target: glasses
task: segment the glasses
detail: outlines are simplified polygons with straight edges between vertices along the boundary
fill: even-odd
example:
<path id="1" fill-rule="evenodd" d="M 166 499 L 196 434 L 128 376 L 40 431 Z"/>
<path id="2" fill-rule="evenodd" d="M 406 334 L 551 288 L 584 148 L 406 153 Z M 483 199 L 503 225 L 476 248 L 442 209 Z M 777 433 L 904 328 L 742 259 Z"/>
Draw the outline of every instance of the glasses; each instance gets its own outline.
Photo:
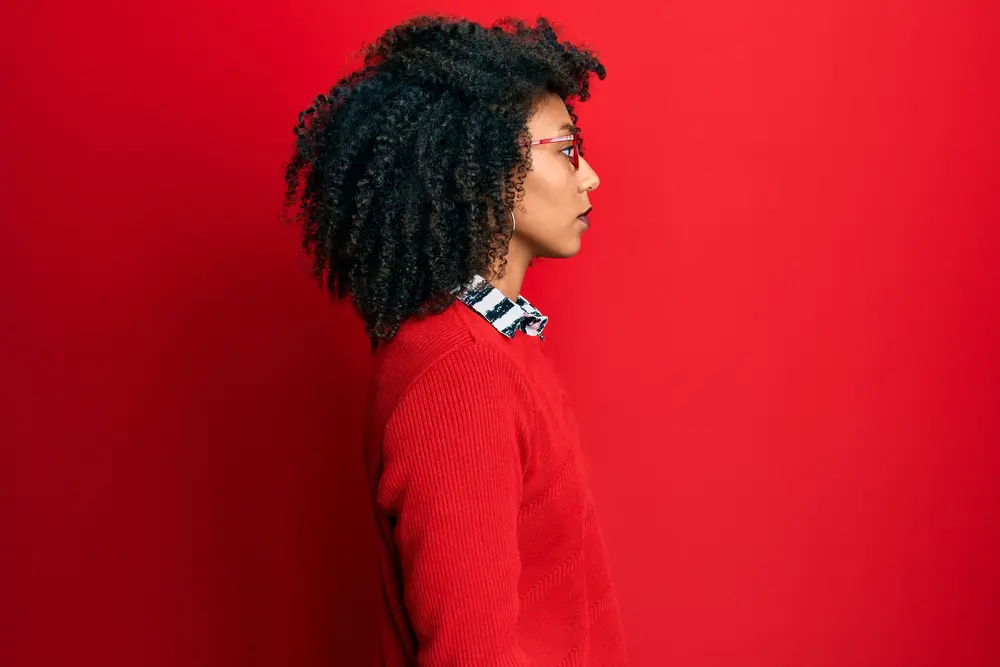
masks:
<path id="1" fill-rule="evenodd" d="M 535 145 L 572 141 L 573 154 L 570 159 L 575 169 L 579 170 L 579 157 L 580 153 L 579 146 L 579 133 L 561 136 L 522 142 L 521 145 L 529 147 Z"/>

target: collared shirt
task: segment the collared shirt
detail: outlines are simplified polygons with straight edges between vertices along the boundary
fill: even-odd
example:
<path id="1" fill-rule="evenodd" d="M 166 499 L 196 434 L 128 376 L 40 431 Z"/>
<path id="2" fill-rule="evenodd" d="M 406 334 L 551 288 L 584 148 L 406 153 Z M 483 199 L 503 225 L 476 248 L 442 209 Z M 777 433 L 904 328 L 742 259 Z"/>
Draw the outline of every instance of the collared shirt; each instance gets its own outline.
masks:
<path id="1" fill-rule="evenodd" d="M 468 284 L 455 290 L 457 298 L 484 317 L 495 328 L 510 339 L 519 330 L 531 336 L 538 336 L 544 342 L 543 330 L 549 318 L 539 311 L 524 297 L 518 295 L 516 302 L 512 301 L 498 289 L 477 273 Z"/>

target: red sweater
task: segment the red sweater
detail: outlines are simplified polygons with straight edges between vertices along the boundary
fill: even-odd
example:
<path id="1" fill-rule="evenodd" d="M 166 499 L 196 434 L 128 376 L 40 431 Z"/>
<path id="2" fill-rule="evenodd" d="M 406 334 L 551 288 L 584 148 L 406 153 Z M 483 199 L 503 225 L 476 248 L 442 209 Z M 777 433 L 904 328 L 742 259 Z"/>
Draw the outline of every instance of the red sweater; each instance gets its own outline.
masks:
<path id="1" fill-rule="evenodd" d="M 620 667 L 627 662 L 617 603 L 581 451 L 577 423 L 545 349 L 546 341 L 519 332 L 510 339 L 459 300 L 441 315 L 405 322 L 395 338 L 376 352 L 365 430 L 364 453 L 378 528 L 382 591 L 379 666 L 390 667 Z"/>

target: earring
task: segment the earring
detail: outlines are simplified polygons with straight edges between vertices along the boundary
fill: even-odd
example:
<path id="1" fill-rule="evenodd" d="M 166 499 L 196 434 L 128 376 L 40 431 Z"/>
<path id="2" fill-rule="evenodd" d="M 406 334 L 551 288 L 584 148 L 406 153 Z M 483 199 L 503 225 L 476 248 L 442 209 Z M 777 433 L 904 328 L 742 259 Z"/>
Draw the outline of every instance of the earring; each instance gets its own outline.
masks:
<path id="1" fill-rule="evenodd" d="M 513 210 L 511 210 L 512 226 L 512 235 L 516 227 L 516 219 L 515 219 Z"/>

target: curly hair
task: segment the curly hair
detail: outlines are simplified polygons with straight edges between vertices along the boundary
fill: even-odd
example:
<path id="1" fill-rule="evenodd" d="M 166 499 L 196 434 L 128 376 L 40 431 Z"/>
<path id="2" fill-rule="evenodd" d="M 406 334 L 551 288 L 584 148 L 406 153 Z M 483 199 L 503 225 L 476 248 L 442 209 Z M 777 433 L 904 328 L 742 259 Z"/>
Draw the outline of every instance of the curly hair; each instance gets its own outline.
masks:
<path id="1" fill-rule="evenodd" d="M 592 51 L 560 40 L 548 19 L 538 18 L 533 28 L 514 18 L 502 18 L 488 28 L 464 19 L 436 15 L 416 16 L 384 32 L 373 44 L 363 45 L 364 66 L 344 77 L 298 116 L 294 154 L 286 168 L 286 192 L 281 216 L 297 202 L 295 219 L 302 223 L 302 247 L 312 259 L 312 276 L 339 299 L 349 296 L 365 325 L 372 352 L 395 335 L 405 319 L 439 313 L 454 301 L 454 291 L 477 273 L 498 265 L 501 277 L 506 269 L 506 248 L 512 233 L 506 216 L 523 190 L 524 174 L 531 170 L 530 152 L 520 150 L 519 142 L 529 138 L 527 123 L 540 96 L 553 92 L 562 98 L 576 123 L 572 100 L 587 101 L 591 73 L 604 80 L 606 70 Z"/>

